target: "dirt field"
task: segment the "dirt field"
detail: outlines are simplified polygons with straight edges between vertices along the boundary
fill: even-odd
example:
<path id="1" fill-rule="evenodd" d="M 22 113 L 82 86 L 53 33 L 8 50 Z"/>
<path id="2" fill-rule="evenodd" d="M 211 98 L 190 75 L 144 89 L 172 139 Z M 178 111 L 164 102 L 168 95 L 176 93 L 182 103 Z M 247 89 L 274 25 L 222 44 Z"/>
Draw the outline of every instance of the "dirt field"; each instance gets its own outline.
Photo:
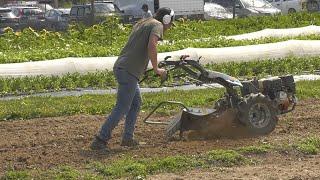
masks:
<path id="1" fill-rule="evenodd" d="M 33 119 L 24 121 L 0 122 L 0 176 L 4 174 L 7 170 L 13 168 L 17 170 L 26 169 L 48 169 L 60 165 L 68 165 L 78 167 L 83 167 L 90 162 L 95 161 L 106 162 L 120 158 L 126 155 L 130 155 L 139 158 L 153 157 L 175 155 L 200 154 L 215 149 L 228 149 L 245 146 L 261 144 L 261 142 L 269 142 L 274 144 L 289 143 L 309 135 L 316 135 L 320 136 L 320 100 L 310 100 L 301 101 L 294 112 L 280 118 L 278 126 L 274 132 L 267 136 L 251 138 L 238 138 L 190 139 L 186 141 L 175 141 L 167 142 L 164 137 L 164 127 L 147 125 L 142 122 L 142 117 L 140 117 L 135 134 L 136 138 L 145 143 L 138 148 L 132 149 L 124 148 L 119 146 L 123 123 L 114 131 L 114 137 L 110 143 L 112 150 L 111 155 L 99 154 L 88 149 L 93 136 L 98 130 L 105 118 L 101 116 L 88 116 L 84 115 L 63 117 Z M 229 168 L 216 168 L 190 171 L 180 175 L 170 174 L 161 174 L 148 177 L 151 179 L 188 179 L 192 177 L 195 179 L 232 179 L 236 178 L 255 179 L 320 179 L 320 156 L 304 156 L 288 155 L 276 153 L 269 153 L 261 159 L 263 163 L 256 166 L 244 166 Z"/>

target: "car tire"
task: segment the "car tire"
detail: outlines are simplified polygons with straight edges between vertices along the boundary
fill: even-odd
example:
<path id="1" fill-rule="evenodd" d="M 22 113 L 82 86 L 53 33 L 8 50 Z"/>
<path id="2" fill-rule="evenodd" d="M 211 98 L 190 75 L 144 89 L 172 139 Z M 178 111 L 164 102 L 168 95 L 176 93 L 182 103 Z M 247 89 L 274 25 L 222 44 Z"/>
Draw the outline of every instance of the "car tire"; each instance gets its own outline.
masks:
<path id="1" fill-rule="evenodd" d="M 290 8 L 288 11 L 288 14 L 295 13 L 296 13 L 296 10 L 294 8 Z"/>
<path id="2" fill-rule="evenodd" d="M 56 25 L 52 24 L 50 29 L 53 31 L 56 31 L 57 30 Z"/>

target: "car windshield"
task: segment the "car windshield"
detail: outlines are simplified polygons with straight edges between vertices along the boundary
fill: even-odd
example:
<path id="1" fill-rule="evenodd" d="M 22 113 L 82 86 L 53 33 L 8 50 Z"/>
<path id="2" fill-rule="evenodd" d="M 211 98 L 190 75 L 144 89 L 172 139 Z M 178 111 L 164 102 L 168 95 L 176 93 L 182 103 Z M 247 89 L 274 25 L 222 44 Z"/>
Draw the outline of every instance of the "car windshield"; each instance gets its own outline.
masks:
<path id="1" fill-rule="evenodd" d="M 7 11 L 1 11 L 0 9 L 0 17 L 5 18 L 15 18 L 14 14 L 10 11 L 9 12 Z"/>
<path id="2" fill-rule="evenodd" d="M 40 9 L 48 11 L 49 10 L 53 9 L 53 7 L 49 4 L 38 4 L 38 6 Z"/>
<path id="3" fill-rule="evenodd" d="M 70 14 L 70 9 L 58 9 L 58 13 L 61 14 Z"/>
<path id="4" fill-rule="evenodd" d="M 95 4 L 95 12 L 98 13 L 106 13 L 115 12 L 115 8 L 113 4 L 111 3 L 101 3 L 99 4 Z"/>
<path id="5" fill-rule="evenodd" d="M 271 7 L 273 6 L 269 3 L 263 0 L 241 0 L 244 6 L 247 7 L 255 7 L 259 8 L 266 7 Z"/>
<path id="6" fill-rule="evenodd" d="M 40 9 L 34 8 L 36 9 L 30 8 L 25 8 L 27 9 L 23 9 L 23 14 L 27 16 L 33 15 L 37 15 L 42 14 L 42 11 Z"/>

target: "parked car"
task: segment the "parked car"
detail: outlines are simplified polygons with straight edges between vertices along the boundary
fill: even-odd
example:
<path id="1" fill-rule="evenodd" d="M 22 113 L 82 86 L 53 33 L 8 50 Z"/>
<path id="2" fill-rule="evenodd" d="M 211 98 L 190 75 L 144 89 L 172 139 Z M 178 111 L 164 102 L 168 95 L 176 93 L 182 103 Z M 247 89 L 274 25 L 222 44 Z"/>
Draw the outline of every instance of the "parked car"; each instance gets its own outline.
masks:
<path id="1" fill-rule="evenodd" d="M 46 29 L 48 29 L 54 31 L 63 31 L 67 30 L 68 26 L 68 22 L 70 13 L 70 9 L 50 9 L 52 10 L 48 10 L 45 14 L 45 23 Z"/>
<path id="2" fill-rule="evenodd" d="M 32 7 L 36 7 L 40 9 L 41 11 L 45 12 L 49 10 L 53 9 L 53 8 L 50 4 L 46 3 L 51 1 L 49 0 L 50 1 L 46 0 L 39 0 L 37 1 L 11 1 L 10 3 L 6 3 L 5 6 L 6 7 L 23 6 Z"/>
<path id="3" fill-rule="evenodd" d="M 33 27 L 31 28 L 38 29 L 42 29 L 44 26 L 44 20 L 45 22 L 44 13 L 40 9 L 36 7 L 20 6 L 15 6 L 11 7 L 13 14 L 19 18 L 20 28 Z"/>
<path id="4" fill-rule="evenodd" d="M 266 0 L 270 3 L 275 7 L 276 7 L 281 10 L 283 14 L 294 13 L 294 12 L 298 12 L 302 11 L 302 4 L 301 0 Z"/>
<path id="5" fill-rule="evenodd" d="M 260 15 L 271 15 L 280 14 L 281 10 L 275 7 L 274 7 L 268 2 L 264 0 L 235 0 L 235 14 L 239 17 L 244 17 Z M 226 8 L 228 11 L 233 12 L 234 5 L 233 0 L 208 0 L 208 2 L 210 2 L 218 4 Z"/>
<path id="6" fill-rule="evenodd" d="M 158 9 L 164 7 L 168 7 L 174 10 L 176 19 L 177 18 L 183 17 L 187 17 L 193 19 L 202 19 L 204 15 L 204 0 L 113 0 L 114 4 L 116 4 L 124 13 L 125 14 L 130 16 L 136 20 L 142 18 L 143 11 L 141 10 L 143 4 L 147 4 L 148 5 L 148 9 L 154 14 Z"/>
<path id="7" fill-rule="evenodd" d="M 301 0 L 302 2 L 302 9 L 309 12 L 318 12 L 319 10 L 319 2 L 320 4 L 319 0 Z"/>
<path id="8" fill-rule="evenodd" d="M 4 33 L 3 32 L 6 27 L 9 27 L 13 29 L 13 30 L 17 30 L 19 27 L 19 18 L 16 17 L 13 13 L 11 9 L 7 8 L 0 8 L 0 33 Z"/>
<path id="9" fill-rule="evenodd" d="M 223 19 L 229 19 L 233 18 L 233 13 L 227 10 L 222 6 L 218 4 L 214 3 L 210 3 L 206 2 L 204 6 L 204 10 L 205 12 L 204 16 L 205 20 L 216 19 L 220 20 Z"/>
<path id="10" fill-rule="evenodd" d="M 106 20 L 107 17 L 117 15 L 121 17 L 122 13 L 119 8 L 110 1 L 105 1 L 103 2 L 95 2 L 94 5 L 95 10 L 94 11 L 94 19 L 93 24 L 96 24 Z M 87 4 L 83 5 L 76 5 L 72 7 L 70 11 L 70 15 L 69 19 L 70 23 L 82 23 L 86 25 L 90 25 L 91 24 L 90 20 L 91 10 L 91 4 Z"/>
<path id="11" fill-rule="evenodd" d="M 55 9 L 49 4 L 39 3 L 35 5 L 32 7 L 37 7 L 43 11 L 44 12 L 48 11 L 52 9 Z"/>

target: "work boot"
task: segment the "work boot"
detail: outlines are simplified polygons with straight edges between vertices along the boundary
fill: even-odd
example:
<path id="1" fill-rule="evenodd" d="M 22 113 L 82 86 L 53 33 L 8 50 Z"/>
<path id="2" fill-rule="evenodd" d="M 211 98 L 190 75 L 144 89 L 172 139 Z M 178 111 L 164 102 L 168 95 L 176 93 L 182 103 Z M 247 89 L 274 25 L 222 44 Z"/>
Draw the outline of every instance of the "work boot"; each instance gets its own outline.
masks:
<path id="1" fill-rule="evenodd" d="M 139 142 L 138 141 L 133 139 L 128 139 L 130 140 L 122 140 L 121 144 L 119 145 L 124 146 L 131 147 L 135 147 L 139 145 Z"/>
<path id="2" fill-rule="evenodd" d="M 109 148 L 107 147 L 107 143 L 101 139 L 97 136 L 96 136 L 91 144 L 90 148 L 92 149 L 90 150 L 101 151 L 110 152 Z"/>

